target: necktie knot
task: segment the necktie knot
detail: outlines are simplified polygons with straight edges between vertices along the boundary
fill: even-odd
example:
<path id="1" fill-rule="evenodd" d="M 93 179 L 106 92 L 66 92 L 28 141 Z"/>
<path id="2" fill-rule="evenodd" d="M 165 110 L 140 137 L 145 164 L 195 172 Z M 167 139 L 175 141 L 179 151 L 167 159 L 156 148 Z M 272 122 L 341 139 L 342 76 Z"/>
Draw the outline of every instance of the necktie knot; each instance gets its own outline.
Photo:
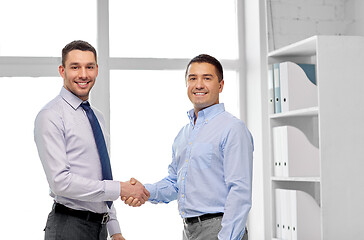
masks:
<path id="1" fill-rule="evenodd" d="M 89 102 L 83 102 L 81 105 L 81 106 L 85 111 L 89 111 L 91 108 Z"/>

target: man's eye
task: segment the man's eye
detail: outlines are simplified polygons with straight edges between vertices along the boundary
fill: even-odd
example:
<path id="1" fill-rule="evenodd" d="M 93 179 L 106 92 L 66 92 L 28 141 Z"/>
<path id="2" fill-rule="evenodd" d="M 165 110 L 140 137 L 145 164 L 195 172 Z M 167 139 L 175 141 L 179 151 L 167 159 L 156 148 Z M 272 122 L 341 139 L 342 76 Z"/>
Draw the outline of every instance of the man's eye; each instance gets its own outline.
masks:
<path id="1" fill-rule="evenodd" d="M 188 80 L 192 81 L 197 79 L 193 77 L 192 77 Z"/>
<path id="2" fill-rule="evenodd" d="M 72 67 L 70 68 L 75 70 L 79 68 L 76 66 L 70 66 Z"/>
<path id="3" fill-rule="evenodd" d="M 94 69 L 96 67 L 92 66 L 88 66 L 88 69 Z"/>

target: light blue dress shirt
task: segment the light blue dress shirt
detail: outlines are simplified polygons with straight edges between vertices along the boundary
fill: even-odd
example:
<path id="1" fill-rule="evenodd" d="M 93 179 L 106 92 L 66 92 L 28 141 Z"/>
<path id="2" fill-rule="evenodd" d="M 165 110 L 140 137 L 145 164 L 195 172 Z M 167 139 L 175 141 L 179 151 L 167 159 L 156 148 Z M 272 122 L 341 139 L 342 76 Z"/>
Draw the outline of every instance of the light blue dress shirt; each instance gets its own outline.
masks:
<path id="1" fill-rule="evenodd" d="M 85 112 L 81 106 L 82 100 L 64 88 L 62 88 L 60 94 L 43 108 L 38 114 L 35 121 L 34 138 L 38 149 L 38 153 L 44 169 L 50 188 L 50 194 L 55 201 L 73 209 L 82 210 L 86 210 L 98 213 L 104 213 L 108 211 L 110 215 L 110 220 L 107 225 L 110 235 L 120 232 L 119 224 L 116 218 L 116 213 L 113 206 L 110 211 L 104 201 L 113 201 L 118 199 L 120 195 L 120 182 L 114 181 L 102 180 L 102 173 L 100 160 L 93 134 L 89 121 Z M 106 145 L 109 146 L 109 136 L 106 130 L 103 115 L 96 109 L 92 107 L 98 119 L 105 137 Z"/>
<path id="2" fill-rule="evenodd" d="M 169 176 L 154 184 L 146 184 L 145 186 L 151 195 L 149 201 L 153 203 L 166 203 L 177 199 L 179 211 L 182 218 L 198 216 L 209 213 L 223 212 L 222 227 L 217 238 L 224 240 L 234 239 L 242 239 L 248 215 L 251 207 L 252 185 L 253 141 L 251 134 L 243 122 L 224 110 L 224 104 L 220 103 L 199 111 L 195 124 L 195 116 L 193 108 L 188 114 L 190 123 L 181 129 L 172 146 L 172 161 L 168 169 Z"/>

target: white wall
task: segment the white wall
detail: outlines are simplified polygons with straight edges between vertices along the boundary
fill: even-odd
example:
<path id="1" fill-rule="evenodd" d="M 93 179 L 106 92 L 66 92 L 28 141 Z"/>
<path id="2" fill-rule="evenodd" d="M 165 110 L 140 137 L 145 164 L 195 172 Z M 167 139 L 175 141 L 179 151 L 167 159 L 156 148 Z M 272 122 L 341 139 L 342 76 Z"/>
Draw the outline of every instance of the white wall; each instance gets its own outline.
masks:
<path id="1" fill-rule="evenodd" d="M 263 240 L 270 236 L 270 227 L 265 226 L 270 214 L 265 210 L 265 204 L 269 204 L 269 187 L 268 179 L 263 176 L 268 176 L 266 160 L 268 155 L 264 150 L 263 146 L 267 145 L 268 124 L 267 123 L 267 104 L 263 104 L 267 99 L 267 80 L 263 80 L 267 78 L 267 63 L 266 54 L 267 52 L 265 0 L 245 0 L 244 5 L 245 9 L 244 13 L 245 49 L 245 69 L 247 105 L 247 123 L 248 127 L 252 133 L 254 140 L 253 181 L 253 203 L 249 218 L 248 231 L 249 229 L 249 239 L 258 240 Z"/>
<path id="2" fill-rule="evenodd" d="M 362 0 L 347 0 L 347 2 L 345 5 L 345 15 L 348 21 L 348 25 L 346 29 L 346 35 L 355 35 L 364 36 L 364 1 Z"/>
<path id="3" fill-rule="evenodd" d="M 268 20 L 268 27 L 269 51 L 276 49 L 289 44 L 309 37 L 315 35 L 364 35 L 364 19 L 363 15 L 364 5 L 364 1 L 360 0 L 267 0 Z"/>

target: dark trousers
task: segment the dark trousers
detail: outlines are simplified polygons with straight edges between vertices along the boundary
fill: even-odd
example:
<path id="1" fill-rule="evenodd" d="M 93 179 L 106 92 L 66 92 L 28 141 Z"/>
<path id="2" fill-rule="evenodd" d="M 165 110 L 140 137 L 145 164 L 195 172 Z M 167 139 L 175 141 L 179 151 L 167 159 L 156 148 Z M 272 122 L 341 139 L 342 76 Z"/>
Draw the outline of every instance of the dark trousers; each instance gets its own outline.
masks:
<path id="1" fill-rule="evenodd" d="M 88 221 L 75 217 L 59 213 L 55 213 L 54 208 L 49 214 L 46 226 L 44 230 L 45 232 L 45 240 L 107 240 L 107 229 L 105 224 L 102 224 Z"/>

